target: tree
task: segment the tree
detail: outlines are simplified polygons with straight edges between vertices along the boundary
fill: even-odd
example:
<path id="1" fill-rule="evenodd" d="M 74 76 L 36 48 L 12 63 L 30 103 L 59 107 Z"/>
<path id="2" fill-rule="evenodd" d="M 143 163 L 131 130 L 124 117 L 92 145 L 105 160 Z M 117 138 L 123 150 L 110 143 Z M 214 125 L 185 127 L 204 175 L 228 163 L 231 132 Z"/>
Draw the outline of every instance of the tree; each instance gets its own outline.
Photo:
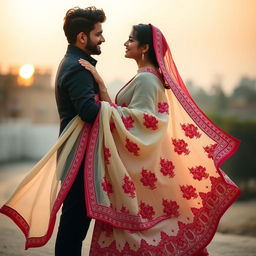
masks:
<path id="1" fill-rule="evenodd" d="M 248 77 L 245 76 L 241 78 L 238 84 L 235 88 L 232 95 L 232 98 L 242 101 L 245 104 L 255 104 L 256 102 L 256 79 L 252 79 Z"/>
<path id="2" fill-rule="evenodd" d="M 226 111 L 228 106 L 228 98 L 222 88 L 221 79 L 220 77 L 217 77 L 217 79 L 215 83 L 214 82 L 211 88 L 212 94 L 212 98 L 214 105 L 214 110 L 219 112 Z"/>

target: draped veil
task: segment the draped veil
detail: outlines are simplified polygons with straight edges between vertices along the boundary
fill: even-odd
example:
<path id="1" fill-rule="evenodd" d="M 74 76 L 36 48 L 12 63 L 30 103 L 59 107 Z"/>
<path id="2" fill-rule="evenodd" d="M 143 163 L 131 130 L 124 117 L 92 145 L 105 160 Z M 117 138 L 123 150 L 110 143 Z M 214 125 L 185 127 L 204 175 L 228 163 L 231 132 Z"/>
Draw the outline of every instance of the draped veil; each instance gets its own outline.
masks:
<path id="1" fill-rule="evenodd" d="M 98 183 L 102 182 L 107 195 L 105 199 L 105 208 L 92 215 L 96 220 L 91 250 L 91 255 L 97 255 L 111 253 L 117 255 L 207 255 L 204 249 L 215 233 L 220 217 L 240 193 L 239 189 L 220 168 L 221 163 L 235 152 L 239 145 L 239 141 L 219 128 L 211 121 L 207 117 L 194 102 L 180 76 L 174 62 L 167 42 L 160 30 L 151 25 L 152 29 L 154 48 L 159 66 L 160 76 L 150 69 L 139 72 L 135 78 L 119 92 L 116 98 L 117 109 L 107 107 L 103 102 L 100 123 L 101 127 L 119 127 L 108 133 L 104 131 L 104 145 L 106 169 Z M 120 127 L 120 115 L 127 131 Z M 132 95 L 129 100 L 129 87 L 132 91 Z M 114 152 L 113 148 L 118 148 L 118 154 Z M 93 202 L 93 196 L 88 203 Z M 121 159 L 121 165 L 117 164 Z M 117 192 L 118 198 L 114 197 Z M 170 90 L 163 90 L 164 87 Z M 147 135 L 148 130 L 152 131 Z"/>

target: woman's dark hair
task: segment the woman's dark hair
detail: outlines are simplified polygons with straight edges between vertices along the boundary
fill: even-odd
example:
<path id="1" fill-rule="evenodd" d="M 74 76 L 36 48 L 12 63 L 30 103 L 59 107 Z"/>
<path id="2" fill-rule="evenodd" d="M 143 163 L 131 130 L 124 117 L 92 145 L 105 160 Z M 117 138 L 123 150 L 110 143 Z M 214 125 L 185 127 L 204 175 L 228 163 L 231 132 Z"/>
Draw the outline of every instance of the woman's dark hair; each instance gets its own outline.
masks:
<path id="1" fill-rule="evenodd" d="M 74 44 L 76 41 L 76 37 L 80 32 L 84 32 L 85 34 L 89 35 L 90 31 L 94 30 L 94 25 L 98 22 L 104 22 L 106 19 L 105 13 L 102 9 L 98 9 L 95 7 L 90 7 L 83 9 L 82 9 L 78 7 L 74 7 L 74 8 L 69 9 L 66 14 L 64 19 L 64 23 L 63 27 L 65 35 L 67 39 L 70 44 Z"/>
<path id="2" fill-rule="evenodd" d="M 139 46 L 144 46 L 142 45 L 148 44 L 149 45 L 148 56 L 149 60 L 153 63 L 152 64 L 158 68 L 159 68 L 159 66 L 156 57 L 153 44 L 153 40 L 152 29 L 150 25 L 146 24 L 139 24 L 133 26 L 133 35 L 136 40 L 138 40 L 139 44 Z"/>

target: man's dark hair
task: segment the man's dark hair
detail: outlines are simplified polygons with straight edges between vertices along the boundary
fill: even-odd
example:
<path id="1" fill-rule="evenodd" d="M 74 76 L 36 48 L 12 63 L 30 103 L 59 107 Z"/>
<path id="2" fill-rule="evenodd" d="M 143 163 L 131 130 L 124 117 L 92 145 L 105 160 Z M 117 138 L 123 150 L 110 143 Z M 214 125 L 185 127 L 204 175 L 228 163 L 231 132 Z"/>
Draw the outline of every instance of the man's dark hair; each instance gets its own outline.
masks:
<path id="1" fill-rule="evenodd" d="M 65 35 L 67 39 L 70 44 L 74 44 L 76 41 L 76 37 L 80 32 L 84 32 L 87 36 L 94 28 L 94 25 L 99 22 L 103 23 L 106 19 L 105 12 L 101 9 L 97 9 L 97 8 L 93 6 L 84 9 L 78 8 L 80 7 L 75 7 L 68 10 L 66 14 L 64 19 L 64 23 L 63 27 Z"/>
<path id="2" fill-rule="evenodd" d="M 153 63 L 154 66 L 159 67 L 156 57 L 155 50 L 154 52 L 153 39 L 152 28 L 150 25 L 146 24 L 139 24 L 133 26 L 133 35 L 135 39 L 139 42 L 139 46 L 144 46 L 142 45 L 148 44 L 149 45 L 148 56 L 149 60 Z"/>

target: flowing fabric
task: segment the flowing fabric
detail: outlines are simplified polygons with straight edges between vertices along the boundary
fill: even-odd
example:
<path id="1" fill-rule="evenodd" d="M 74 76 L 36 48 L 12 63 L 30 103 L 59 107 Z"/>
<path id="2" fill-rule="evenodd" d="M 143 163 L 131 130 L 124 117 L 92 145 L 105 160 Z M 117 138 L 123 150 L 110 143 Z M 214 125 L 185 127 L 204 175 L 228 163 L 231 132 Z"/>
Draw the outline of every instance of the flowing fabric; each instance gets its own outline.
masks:
<path id="1" fill-rule="evenodd" d="M 99 138 L 94 147 L 92 142 L 90 152 L 102 151 L 95 162 L 92 152 L 91 164 L 87 165 L 86 174 L 89 178 L 86 186 L 87 202 L 89 215 L 97 220 L 95 225 L 90 255 L 207 255 L 204 249 L 214 236 L 220 217 L 240 193 L 239 189 L 222 171 L 219 167 L 221 163 L 235 152 L 239 145 L 239 141 L 224 132 L 211 122 L 197 106 L 188 92 L 178 72 L 165 39 L 161 32 L 156 28 L 152 26 L 155 51 L 165 85 L 160 76 L 151 70 L 145 70 L 137 75 L 133 80 L 120 91 L 116 98 L 116 106 L 109 107 L 107 103 L 102 102 L 102 108 L 99 123 Z"/>
<path id="2" fill-rule="evenodd" d="M 55 144 L 49 151 L 32 169 L 24 179 L 11 197 L 0 210 L 0 212 L 8 216 L 17 224 L 24 234 L 26 238 L 26 242 L 25 249 L 32 247 L 44 246 L 50 238 L 52 234 L 56 218 L 57 213 L 74 181 L 84 156 L 91 128 L 91 125 L 85 124 L 79 117 L 75 117 L 68 125 Z"/>
<path id="3" fill-rule="evenodd" d="M 92 127 L 75 117 L 52 149 L 25 180 L 7 203 L 1 208 L 1 212 L 8 215 L 21 227 L 27 238 L 26 248 L 44 245 L 50 237 L 58 210 L 74 180 L 83 157 L 85 157 L 84 183 L 87 214 L 96 220 L 92 240 L 90 256 L 107 255 L 146 255 L 150 256 L 163 255 L 185 256 L 190 255 L 207 255 L 205 248 L 215 234 L 219 220 L 228 207 L 233 203 L 240 193 L 239 189 L 220 168 L 221 163 L 235 152 L 239 145 L 239 141 L 226 133 L 209 120 L 192 99 L 181 78 L 174 63 L 167 43 L 161 32 L 152 25 L 154 47 L 159 65 L 159 72 L 149 69 L 141 70 L 117 95 L 115 104 L 102 101 L 100 111 Z M 42 209 L 47 211 L 41 216 Z"/>

